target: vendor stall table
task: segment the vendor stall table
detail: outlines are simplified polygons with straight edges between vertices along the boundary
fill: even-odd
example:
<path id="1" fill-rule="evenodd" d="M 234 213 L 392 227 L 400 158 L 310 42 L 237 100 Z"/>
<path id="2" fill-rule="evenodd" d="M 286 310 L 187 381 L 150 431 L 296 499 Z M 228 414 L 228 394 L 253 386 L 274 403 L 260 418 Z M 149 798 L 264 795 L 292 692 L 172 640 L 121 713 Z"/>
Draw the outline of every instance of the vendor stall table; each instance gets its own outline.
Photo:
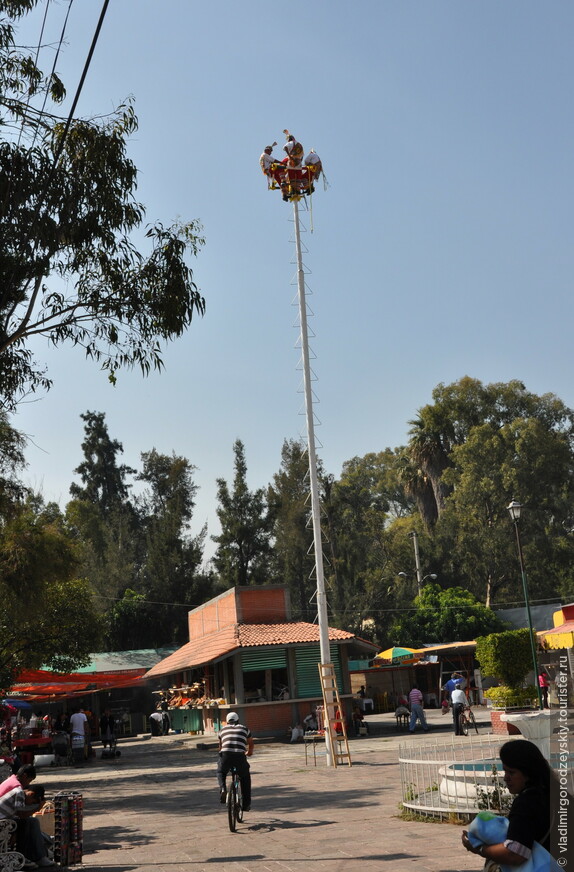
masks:
<path id="1" fill-rule="evenodd" d="M 37 736 L 19 739 L 14 739 L 12 743 L 13 751 L 18 753 L 21 759 L 22 763 L 32 763 L 35 755 L 50 753 L 52 750 L 52 736 Z"/>
<path id="2" fill-rule="evenodd" d="M 319 733 L 319 732 L 310 731 L 305 733 L 303 737 L 305 749 L 305 764 L 308 765 L 309 750 L 308 750 L 311 745 L 313 752 L 313 759 L 315 767 L 316 765 L 316 742 L 325 742 L 325 736 L 324 732 Z"/>

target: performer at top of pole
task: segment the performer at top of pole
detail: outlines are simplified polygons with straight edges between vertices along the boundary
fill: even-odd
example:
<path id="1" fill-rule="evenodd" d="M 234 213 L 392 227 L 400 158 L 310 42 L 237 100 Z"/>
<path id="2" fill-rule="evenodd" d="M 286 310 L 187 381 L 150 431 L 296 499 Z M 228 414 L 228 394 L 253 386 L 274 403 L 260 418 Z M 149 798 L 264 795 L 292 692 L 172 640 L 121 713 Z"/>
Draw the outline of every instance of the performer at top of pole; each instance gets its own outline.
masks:
<path id="1" fill-rule="evenodd" d="M 265 147 L 260 157 L 260 166 L 268 181 L 268 190 L 281 190 L 283 200 L 287 202 L 300 200 L 303 196 L 312 194 L 315 190 L 314 182 L 319 178 L 323 169 L 321 160 L 313 149 L 304 157 L 303 145 L 285 128 L 284 132 L 287 139 L 283 149 L 287 156 L 281 160 L 273 157 L 273 149 L 277 142 Z"/>

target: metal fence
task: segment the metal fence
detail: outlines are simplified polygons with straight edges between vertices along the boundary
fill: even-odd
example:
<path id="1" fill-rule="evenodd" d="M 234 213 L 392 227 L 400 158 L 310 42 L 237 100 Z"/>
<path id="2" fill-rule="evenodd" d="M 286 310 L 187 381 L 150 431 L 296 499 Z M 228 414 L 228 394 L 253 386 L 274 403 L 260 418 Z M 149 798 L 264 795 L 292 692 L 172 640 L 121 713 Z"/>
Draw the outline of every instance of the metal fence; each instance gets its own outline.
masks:
<path id="1" fill-rule="evenodd" d="M 411 742 L 399 745 L 399 757 L 403 808 L 425 815 L 445 817 L 454 814 L 470 817 L 482 810 L 490 810 L 496 813 L 505 813 L 510 806 L 511 798 L 502 779 L 503 774 L 498 752 L 502 742 L 500 737 L 495 736 L 454 737 L 448 742 Z"/>

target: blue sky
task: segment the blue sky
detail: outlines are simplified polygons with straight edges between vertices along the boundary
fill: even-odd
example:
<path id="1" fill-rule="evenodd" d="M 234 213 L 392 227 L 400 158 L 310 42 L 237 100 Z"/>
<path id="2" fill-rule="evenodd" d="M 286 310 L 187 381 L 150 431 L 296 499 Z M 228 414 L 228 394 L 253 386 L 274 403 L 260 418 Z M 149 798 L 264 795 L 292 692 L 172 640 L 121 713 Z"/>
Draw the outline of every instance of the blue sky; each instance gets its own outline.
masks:
<path id="1" fill-rule="evenodd" d="M 22 405 L 13 423 L 31 437 L 26 482 L 65 505 L 74 468 L 81 461 L 82 411 L 105 411 L 111 437 L 124 443 L 124 462 L 138 466 L 141 451 L 177 452 L 196 464 L 199 490 L 193 526 L 217 533 L 215 478 L 233 476 L 233 440 L 245 442 L 249 487 L 265 486 L 279 467 L 282 441 L 305 433 L 298 362 L 291 208 L 267 188 L 257 162 L 264 144 L 282 141 L 285 126 L 322 157 L 329 187 L 313 195 L 313 232 L 304 234 L 317 384 L 320 454 L 328 471 L 338 476 L 346 459 L 406 443 L 409 419 L 430 399 L 433 387 L 469 375 L 488 382 L 519 378 L 535 393 L 553 392 L 574 407 L 572 321 L 572 35 L 574 10 L 568 2 L 392 0 L 291 2 L 277 7 L 265 2 L 112 0 L 77 111 L 82 115 L 104 114 L 133 93 L 140 124 L 129 151 L 140 171 L 139 192 L 150 220 L 199 219 L 208 242 L 195 263 L 195 278 L 207 301 L 207 313 L 165 354 L 166 372 L 146 379 L 125 372 L 115 387 L 76 350 L 35 349 L 47 361 L 55 388 L 42 400 Z M 59 70 L 73 96 L 99 14 L 100 3 L 75 1 Z M 55 42 L 68 4 L 51 3 L 47 35 Z M 36 42 L 43 5 L 22 26 L 23 41 Z M 46 50 L 39 63 L 49 68 L 53 56 Z"/>

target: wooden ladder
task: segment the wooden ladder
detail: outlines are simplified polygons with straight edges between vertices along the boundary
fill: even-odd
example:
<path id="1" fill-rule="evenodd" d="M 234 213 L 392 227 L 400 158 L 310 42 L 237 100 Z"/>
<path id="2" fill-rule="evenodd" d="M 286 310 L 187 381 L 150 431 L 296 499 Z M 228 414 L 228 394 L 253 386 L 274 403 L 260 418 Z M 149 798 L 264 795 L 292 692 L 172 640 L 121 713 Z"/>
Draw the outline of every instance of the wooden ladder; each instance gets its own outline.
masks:
<path id="1" fill-rule="evenodd" d="M 346 721 L 338 693 L 335 666 L 331 663 L 326 664 L 318 663 L 324 706 L 324 728 L 328 731 L 333 759 L 335 766 L 346 762 L 350 766 L 352 765 L 346 729 Z M 342 732 L 336 731 L 338 726 Z"/>

